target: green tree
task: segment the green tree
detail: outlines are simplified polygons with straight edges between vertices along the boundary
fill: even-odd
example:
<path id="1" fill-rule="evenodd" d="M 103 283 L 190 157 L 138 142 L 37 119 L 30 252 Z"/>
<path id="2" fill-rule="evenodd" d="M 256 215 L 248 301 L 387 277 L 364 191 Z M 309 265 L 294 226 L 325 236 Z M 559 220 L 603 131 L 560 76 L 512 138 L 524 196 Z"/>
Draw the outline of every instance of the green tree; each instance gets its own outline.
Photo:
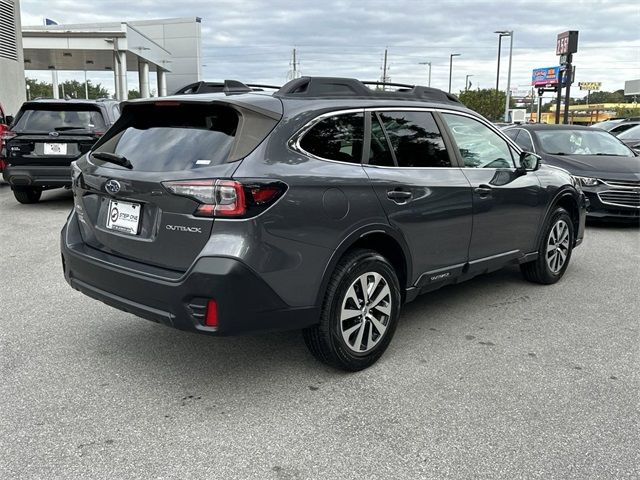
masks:
<path id="1" fill-rule="evenodd" d="M 46 98 L 53 98 L 53 88 L 51 83 L 34 80 L 27 77 L 26 82 L 29 87 L 30 98 L 33 99 L 41 97 Z M 68 80 L 60 84 L 59 91 L 61 97 L 63 90 L 65 95 L 71 98 L 85 98 L 85 84 L 76 80 Z M 110 96 L 108 90 L 99 83 L 93 84 L 90 79 L 87 83 L 88 87 L 89 99 L 106 98 Z"/>
<path id="2" fill-rule="evenodd" d="M 462 103 L 469 108 L 479 113 L 488 119 L 494 121 L 503 119 L 506 99 L 506 93 L 503 91 L 497 91 L 494 89 L 477 89 L 460 92 L 459 98 Z M 511 103 L 511 107 L 515 106 L 512 100 Z"/>
<path id="3" fill-rule="evenodd" d="M 589 104 L 616 103 L 628 103 L 632 102 L 632 96 L 624 96 L 624 89 L 620 89 L 613 92 L 599 91 L 591 92 L 589 96 Z M 573 104 L 586 104 L 587 100 L 586 96 L 583 98 L 572 101 Z"/>
<path id="4" fill-rule="evenodd" d="M 128 98 L 131 99 L 136 99 L 141 98 L 140 92 L 136 89 L 130 89 L 128 92 Z"/>

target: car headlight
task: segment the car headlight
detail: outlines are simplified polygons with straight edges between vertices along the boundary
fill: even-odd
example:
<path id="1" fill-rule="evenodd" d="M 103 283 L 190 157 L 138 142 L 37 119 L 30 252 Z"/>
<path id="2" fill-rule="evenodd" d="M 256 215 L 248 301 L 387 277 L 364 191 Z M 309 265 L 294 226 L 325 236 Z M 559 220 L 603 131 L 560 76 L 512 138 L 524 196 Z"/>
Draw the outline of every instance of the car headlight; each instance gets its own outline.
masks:
<path id="1" fill-rule="evenodd" d="M 587 187 L 594 187 L 598 185 L 599 181 L 597 178 L 587 177 L 574 176 L 574 177 L 580 184 L 581 185 Z"/>

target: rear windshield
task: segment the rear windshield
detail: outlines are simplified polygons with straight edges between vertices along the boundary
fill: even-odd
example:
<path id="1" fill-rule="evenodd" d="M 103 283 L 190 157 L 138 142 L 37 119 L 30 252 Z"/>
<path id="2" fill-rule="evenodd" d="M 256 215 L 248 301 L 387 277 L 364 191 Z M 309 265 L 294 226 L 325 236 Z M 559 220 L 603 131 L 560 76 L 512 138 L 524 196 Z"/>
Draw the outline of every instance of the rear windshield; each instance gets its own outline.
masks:
<path id="1" fill-rule="evenodd" d="M 111 131 L 107 140 L 96 148 L 95 152 L 110 152 L 126 157 L 136 170 L 151 171 L 173 171 L 198 168 L 221 164 L 228 160 L 239 125 L 239 114 L 230 107 L 210 105 L 182 104 L 164 106 L 146 105 L 133 105 L 125 109 L 115 131 Z"/>
<path id="2" fill-rule="evenodd" d="M 22 133 L 46 133 L 54 131 L 74 133 L 79 131 L 100 132 L 105 132 L 106 126 L 101 111 L 85 107 L 81 107 L 71 110 L 67 108 L 63 109 L 54 107 L 48 107 L 46 108 L 30 109 L 24 110 L 17 120 L 13 130 Z"/>

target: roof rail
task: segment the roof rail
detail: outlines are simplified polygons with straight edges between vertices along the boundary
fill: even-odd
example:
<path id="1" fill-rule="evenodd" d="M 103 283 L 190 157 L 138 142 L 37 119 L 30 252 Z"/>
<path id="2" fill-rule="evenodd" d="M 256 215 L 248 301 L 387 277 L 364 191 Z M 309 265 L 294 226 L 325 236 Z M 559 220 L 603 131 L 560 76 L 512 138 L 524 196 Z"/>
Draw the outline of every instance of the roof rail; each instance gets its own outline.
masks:
<path id="1" fill-rule="evenodd" d="M 247 93 L 253 91 L 263 91 L 266 89 L 279 90 L 280 86 L 265 85 L 259 84 L 248 84 L 235 80 L 225 80 L 222 82 L 215 82 L 201 81 L 189 84 L 182 87 L 173 93 L 173 95 L 210 93 L 223 92 L 229 94 Z"/>
<path id="2" fill-rule="evenodd" d="M 276 96 L 290 98 L 306 98 L 329 97 L 337 98 L 350 97 L 358 97 L 388 99 L 409 99 L 462 104 L 456 96 L 434 88 L 405 84 L 369 81 L 362 81 L 351 78 L 327 77 L 302 77 L 288 82 L 273 95 Z M 400 87 L 393 91 L 370 89 L 367 85 Z"/>

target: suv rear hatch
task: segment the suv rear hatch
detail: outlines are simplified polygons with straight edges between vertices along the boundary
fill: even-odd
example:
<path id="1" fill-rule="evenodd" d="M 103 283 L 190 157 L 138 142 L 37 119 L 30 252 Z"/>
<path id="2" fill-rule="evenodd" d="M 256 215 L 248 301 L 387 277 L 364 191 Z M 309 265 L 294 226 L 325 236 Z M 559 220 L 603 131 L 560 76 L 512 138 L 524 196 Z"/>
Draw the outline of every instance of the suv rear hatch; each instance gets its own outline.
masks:
<path id="1" fill-rule="evenodd" d="M 43 166 L 67 166 L 78 157 L 89 151 L 91 147 L 107 129 L 106 124 L 99 107 L 95 105 L 72 102 L 27 102 L 22 107 L 16 118 L 11 132 L 5 133 L 7 163 L 16 166 L 38 165 Z"/>
<path id="2" fill-rule="evenodd" d="M 155 266 L 180 271 L 186 271 L 209 239 L 214 220 L 214 212 L 202 210 L 201 190 L 227 188 L 216 184 L 233 184 L 230 178 L 242 159 L 263 141 L 282 116 L 281 103 L 273 98 L 269 109 L 247 105 L 221 96 L 222 100 L 204 102 L 165 100 L 125 103 L 121 117 L 88 155 L 79 160 L 73 167 L 75 205 L 84 241 L 87 245 L 113 255 Z M 124 158 L 131 168 L 106 161 L 110 158 Z"/>

